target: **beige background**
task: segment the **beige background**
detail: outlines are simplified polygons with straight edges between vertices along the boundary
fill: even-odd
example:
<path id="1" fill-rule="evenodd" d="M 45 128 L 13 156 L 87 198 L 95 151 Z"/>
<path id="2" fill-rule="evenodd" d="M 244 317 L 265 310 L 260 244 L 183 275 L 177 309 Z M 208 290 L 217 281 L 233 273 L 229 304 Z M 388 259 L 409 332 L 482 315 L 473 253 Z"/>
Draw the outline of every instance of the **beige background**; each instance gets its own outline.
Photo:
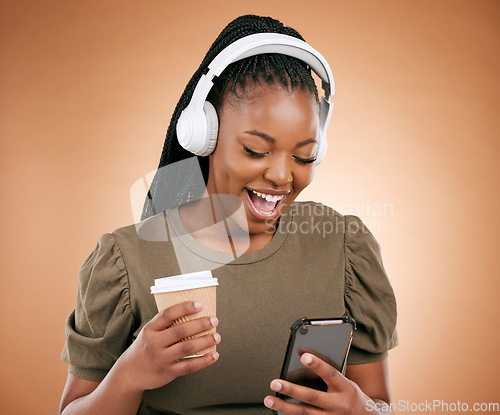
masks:
<path id="1" fill-rule="evenodd" d="M 0 346 L 2 414 L 55 414 L 68 369 L 59 359 L 64 340 L 64 322 L 75 303 L 78 269 L 102 234 L 132 221 L 128 190 L 134 181 L 157 166 L 170 114 L 187 81 L 216 35 L 234 17 L 247 13 L 271 15 L 298 29 L 308 42 L 322 52 L 333 67 L 337 88 L 333 121 L 328 133 L 329 152 L 303 198 L 323 201 L 346 213 L 357 213 L 370 226 L 382 246 L 385 264 L 398 298 L 400 346 L 390 353 L 390 370 L 393 399 L 414 402 L 436 399 L 452 402 L 489 402 L 498 400 L 500 284 L 498 280 L 499 140 L 498 114 L 499 32 L 500 3 L 496 1 L 266 1 L 240 2 L 226 1 L 24 1 L 1 1 L 1 235 L 0 313 L 2 336 Z"/>

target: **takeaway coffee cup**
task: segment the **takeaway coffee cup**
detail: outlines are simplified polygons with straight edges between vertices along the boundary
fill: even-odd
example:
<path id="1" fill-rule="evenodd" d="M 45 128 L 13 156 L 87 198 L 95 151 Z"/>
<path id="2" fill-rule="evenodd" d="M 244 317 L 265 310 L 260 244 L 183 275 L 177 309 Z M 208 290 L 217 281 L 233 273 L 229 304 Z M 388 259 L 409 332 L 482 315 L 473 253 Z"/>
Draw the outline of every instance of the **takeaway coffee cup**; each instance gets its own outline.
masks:
<path id="1" fill-rule="evenodd" d="M 187 274 L 155 279 L 155 285 L 151 287 L 151 292 L 154 296 L 157 305 L 158 311 L 160 311 L 174 305 L 186 301 L 198 301 L 204 304 L 201 312 L 186 316 L 174 321 L 171 326 L 197 318 L 207 316 L 216 316 L 216 286 L 219 284 L 217 278 L 212 277 L 211 271 L 202 271 Z M 196 357 L 206 353 L 216 351 L 216 345 L 199 351 L 193 355 L 187 357 Z M 210 333 L 214 333 L 216 329 L 215 327 L 207 331 L 202 332 L 194 336 L 188 337 L 181 340 L 183 341 Z"/>

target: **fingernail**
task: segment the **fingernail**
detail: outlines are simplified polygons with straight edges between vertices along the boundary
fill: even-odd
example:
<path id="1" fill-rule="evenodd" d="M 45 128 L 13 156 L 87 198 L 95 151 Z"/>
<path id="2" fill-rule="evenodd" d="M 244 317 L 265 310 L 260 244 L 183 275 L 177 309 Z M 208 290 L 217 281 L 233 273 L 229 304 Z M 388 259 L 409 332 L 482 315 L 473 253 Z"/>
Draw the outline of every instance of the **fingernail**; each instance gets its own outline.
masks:
<path id="1" fill-rule="evenodd" d="M 304 358 L 304 363 L 307 364 L 311 364 L 313 360 L 312 356 L 310 355 L 306 355 Z"/>
<path id="2" fill-rule="evenodd" d="M 273 398 L 269 397 L 266 397 L 264 401 L 264 402 L 267 407 L 272 408 L 274 406 L 274 402 Z"/>
<path id="3" fill-rule="evenodd" d="M 274 383 L 273 381 L 272 388 L 274 391 L 278 391 L 282 390 L 283 385 L 282 384 L 281 382 L 277 381 L 275 381 Z"/>
<path id="4" fill-rule="evenodd" d="M 217 317 L 211 317 L 210 320 L 212 326 L 216 326 L 218 325 L 218 321 Z"/>
<path id="5" fill-rule="evenodd" d="M 219 353 L 218 352 L 214 352 L 212 355 L 212 356 L 215 361 L 218 360 L 219 356 Z"/>
<path id="6" fill-rule="evenodd" d="M 221 339 L 221 338 L 220 334 L 216 332 L 216 333 L 213 334 L 213 336 L 216 342 L 218 343 Z"/>
<path id="7" fill-rule="evenodd" d="M 201 310 L 203 306 L 204 305 L 200 302 L 194 302 L 194 306 L 197 310 Z"/>

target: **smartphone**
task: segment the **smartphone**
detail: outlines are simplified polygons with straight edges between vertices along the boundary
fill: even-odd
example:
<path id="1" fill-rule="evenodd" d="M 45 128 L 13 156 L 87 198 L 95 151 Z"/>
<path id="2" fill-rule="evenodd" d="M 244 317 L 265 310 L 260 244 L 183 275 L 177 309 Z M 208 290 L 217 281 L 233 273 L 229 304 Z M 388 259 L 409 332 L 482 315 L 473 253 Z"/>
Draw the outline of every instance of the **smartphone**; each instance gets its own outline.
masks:
<path id="1" fill-rule="evenodd" d="M 327 391 L 327 384 L 311 370 L 305 367 L 300 361 L 301 355 L 306 352 L 317 356 L 331 365 L 344 375 L 347 358 L 356 326 L 354 319 L 346 316 L 331 318 L 303 318 L 293 323 L 291 327 L 291 331 L 280 378 L 297 384 L 323 391 Z M 287 401 L 297 403 L 301 402 L 279 393 L 275 393 L 277 397 Z"/>

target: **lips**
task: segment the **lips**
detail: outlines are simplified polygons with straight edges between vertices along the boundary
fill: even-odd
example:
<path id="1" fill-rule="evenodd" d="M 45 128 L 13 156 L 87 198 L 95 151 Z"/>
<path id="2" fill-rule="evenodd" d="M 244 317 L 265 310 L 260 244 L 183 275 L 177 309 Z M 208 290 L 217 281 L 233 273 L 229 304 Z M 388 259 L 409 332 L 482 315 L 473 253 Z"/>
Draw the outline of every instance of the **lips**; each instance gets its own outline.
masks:
<path id="1" fill-rule="evenodd" d="M 280 215 L 281 207 L 289 194 L 289 191 L 282 191 L 278 192 L 274 191 L 261 191 L 261 189 L 253 189 L 245 188 L 244 199 L 248 207 L 249 213 L 257 219 L 262 220 L 275 219 Z"/>

